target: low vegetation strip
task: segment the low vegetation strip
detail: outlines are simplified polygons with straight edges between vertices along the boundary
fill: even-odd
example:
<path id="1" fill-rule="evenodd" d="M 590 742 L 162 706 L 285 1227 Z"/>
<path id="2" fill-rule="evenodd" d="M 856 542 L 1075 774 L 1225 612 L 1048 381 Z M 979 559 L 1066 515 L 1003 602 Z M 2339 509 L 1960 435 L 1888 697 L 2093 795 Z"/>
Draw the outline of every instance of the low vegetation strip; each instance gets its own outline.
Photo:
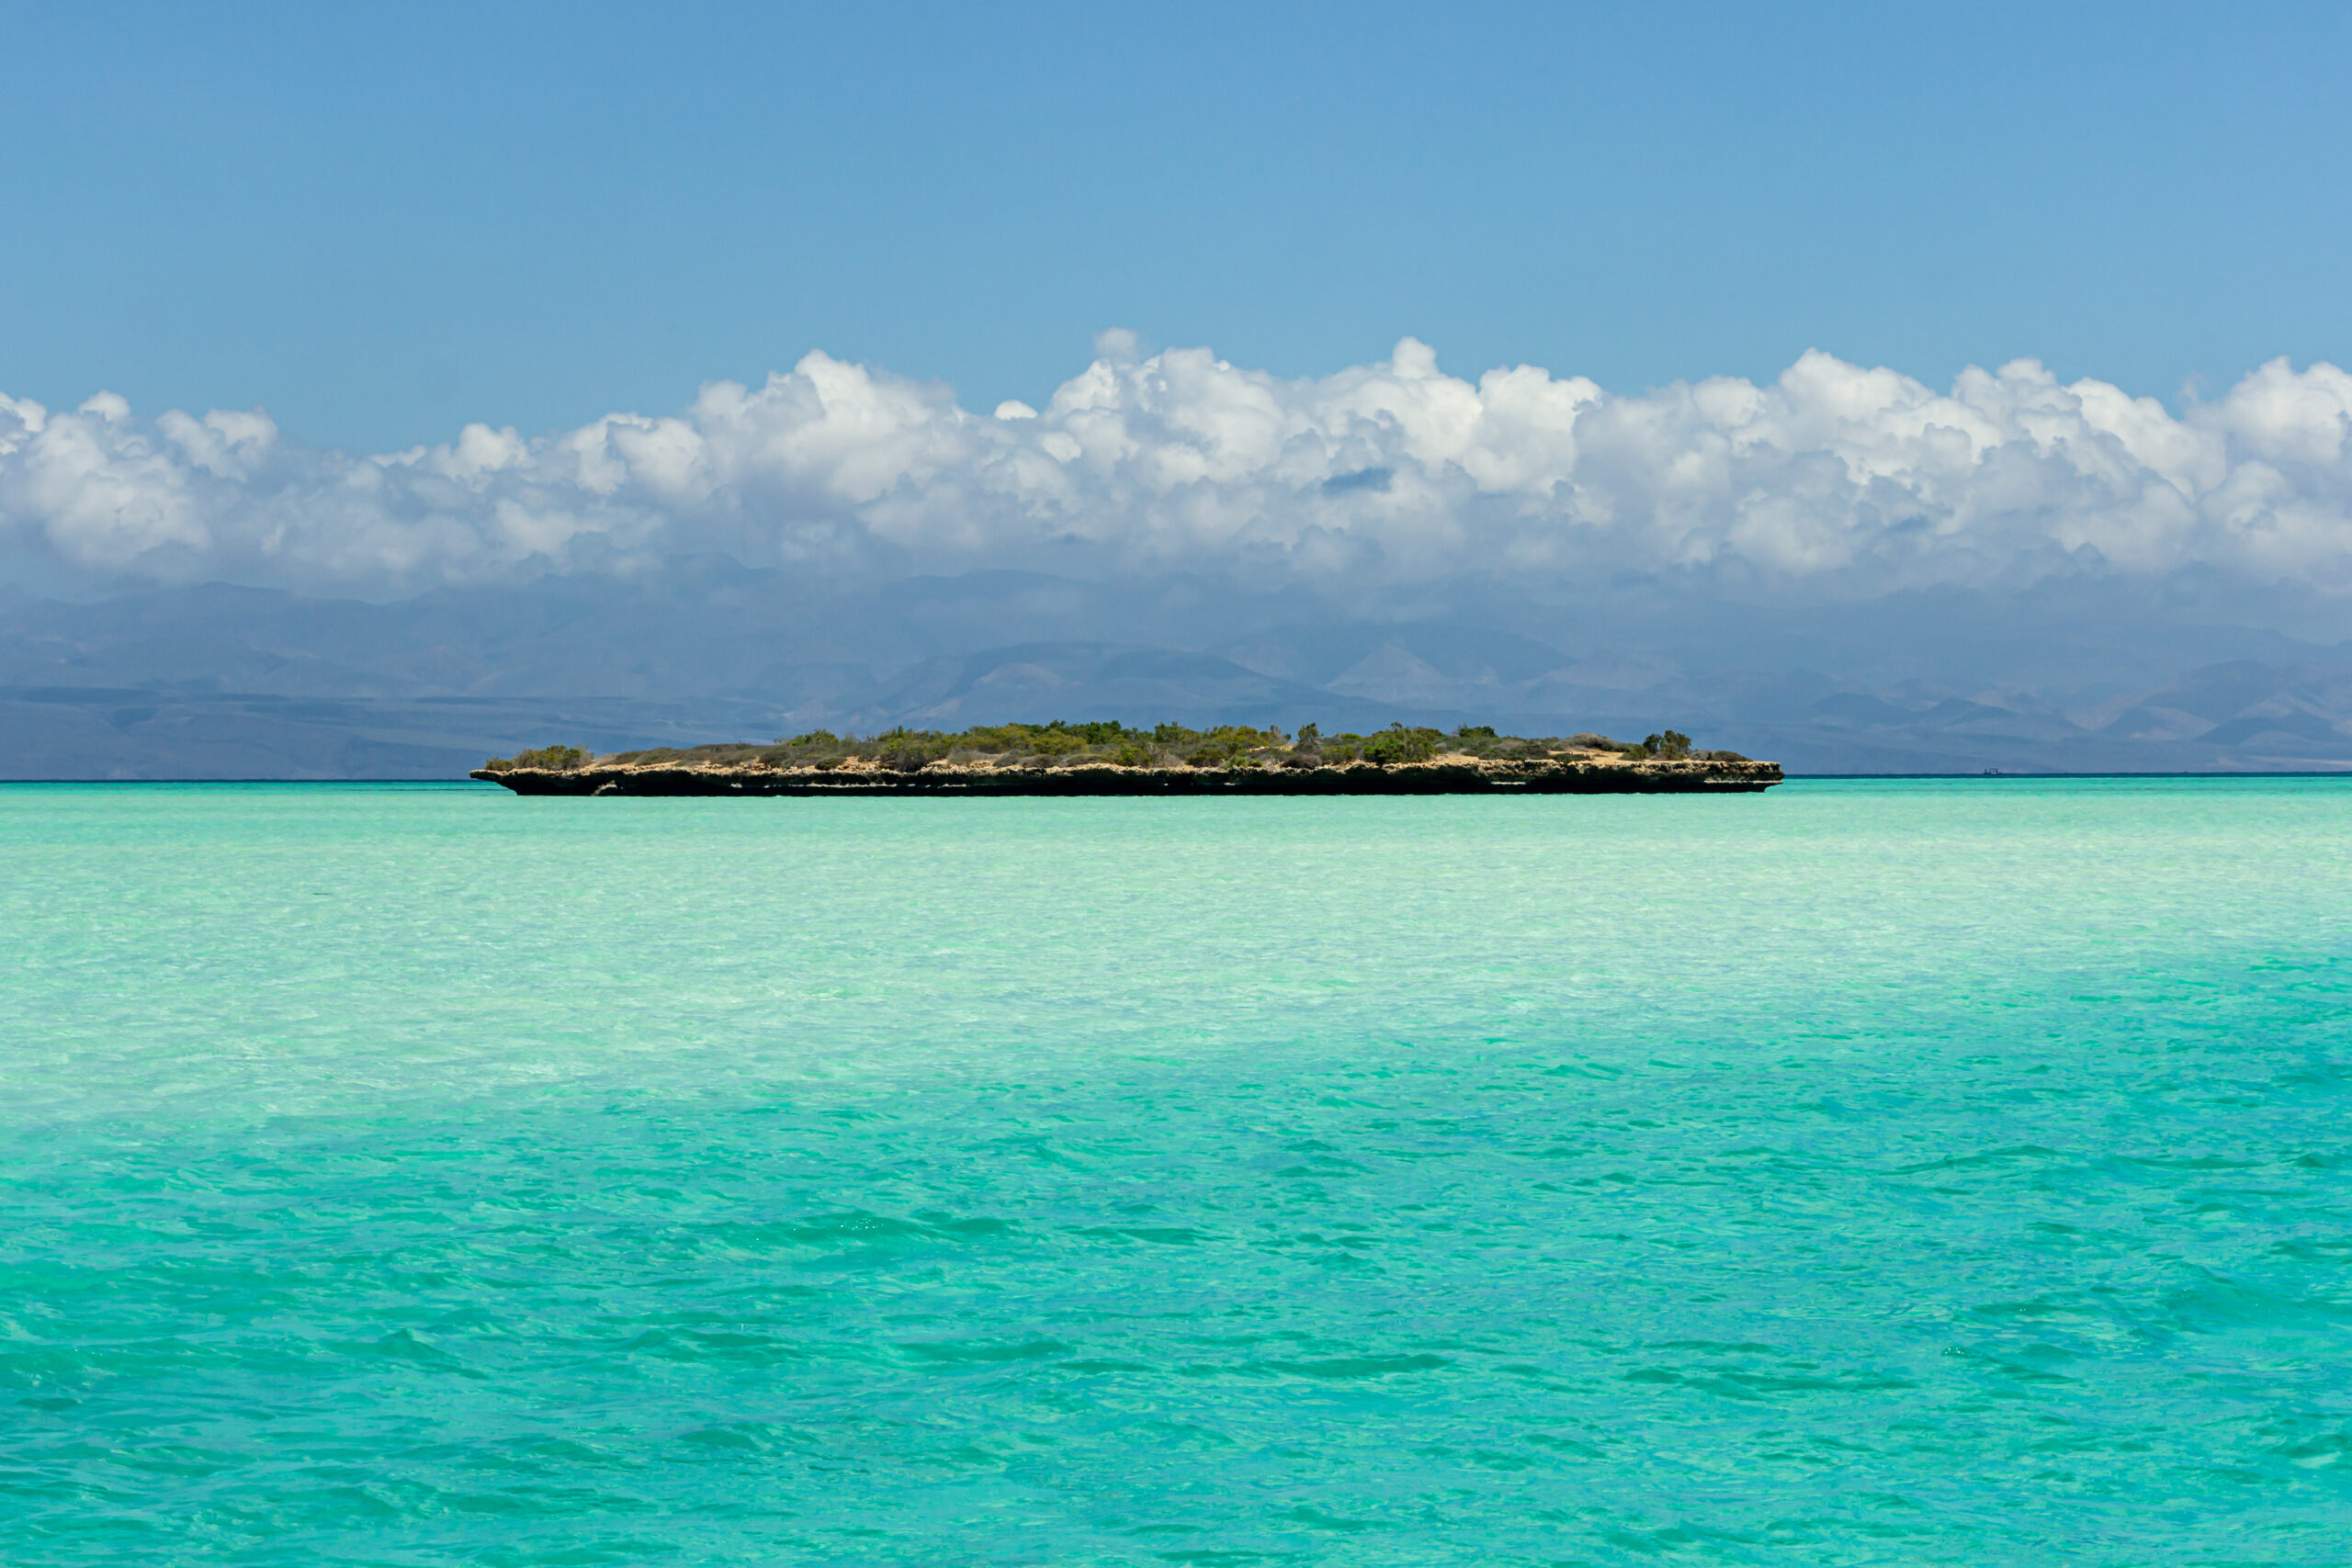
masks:
<path id="1" fill-rule="evenodd" d="M 1553 793 L 1753 792 L 1781 781 L 1780 767 L 1727 751 L 1694 750 L 1689 737 L 1670 729 L 1628 743 L 1589 733 L 1562 738 L 1508 737 L 1487 726 L 1465 726 L 1452 732 L 1397 725 L 1370 735 L 1323 735 L 1310 723 L 1292 736 L 1276 728 L 1225 727 L 1198 730 L 1171 723 L 1141 729 L 1112 721 L 1057 722 L 978 727 L 956 733 L 900 728 L 864 739 L 815 731 L 771 743 L 650 749 L 596 756 L 581 747 L 553 745 L 491 760 L 471 776 L 495 781 L 521 794 L 611 795 L 887 793 L 1020 795 L 1445 793 L 1526 790 Z"/>

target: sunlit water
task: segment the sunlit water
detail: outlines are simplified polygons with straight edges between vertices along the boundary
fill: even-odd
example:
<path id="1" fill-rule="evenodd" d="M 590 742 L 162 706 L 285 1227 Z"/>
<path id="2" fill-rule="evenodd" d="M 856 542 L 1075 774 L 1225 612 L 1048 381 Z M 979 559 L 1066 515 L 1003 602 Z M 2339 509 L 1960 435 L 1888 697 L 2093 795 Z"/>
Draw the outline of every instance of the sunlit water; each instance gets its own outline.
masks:
<path id="1" fill-rule="evenodd" d="M 484 786 L 16 786 L 0 795 L 0 1562 L 25 1563 L 794 1563 L 2331 1562 L 2352 1557 L 2352 783 L 2297 781 L 1793 784 L 1758 798 L 1127 801 L 523 801 Z"/>

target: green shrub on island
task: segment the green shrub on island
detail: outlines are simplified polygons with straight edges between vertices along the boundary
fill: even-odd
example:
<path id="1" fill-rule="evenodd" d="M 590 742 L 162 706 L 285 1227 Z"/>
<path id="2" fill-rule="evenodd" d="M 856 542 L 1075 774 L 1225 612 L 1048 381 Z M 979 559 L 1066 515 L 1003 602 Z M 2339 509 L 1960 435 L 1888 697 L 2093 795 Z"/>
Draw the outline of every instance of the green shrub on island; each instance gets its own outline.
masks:
<path id="1" fill-rule="evenodd" d="M 874 743 L 878 750 L 874 753 L 884 767 L 899 773 L 917 773 L 932 762 L 945 759 L 952 748 L 949 739 L 935 732 L 909 730 L 900 726 L 877 738 Z"/>
<path id="2" fill-rule="evenodd" d="M 1361 754 L 1365 761 L 1383 767 L 1427 761 L 1435 755 L 1439 742 L 1444 739 L 1442 731 L 1424 728 L 1408 729 L 1400 723 L 1364 742 Z"/>
<path id="3" fill-rule="evenodd" d="M 597 761 L 621 766 L 662 765 L 829 772 L 856 763 L 910 774 L 935 766 L 984 765 L 1037 770 L 1080 767 L 1300 770 L 1361 764 L 1387 768 L 1427 763 L 1442 756 L 1525 761 L 1614 756 L 1635 760 L 1747 761 L 1735 752 L 1694 750 L 1689 736 L 1666 728 L 1639 742 L 1620 742 L 1589 731 L 1561 739 L 1506 736 L 1489 725 L 1463 725 L 1450 736 L 1438 728 L 1395 724 L 1369 737 L 1346 731 L 1326 737 L 1316 723 L 1303 724 L 1294 738 L 1274 726 L 1224 725 L 1200 730 L 1170 721 L 1144 728 L 1112 721 L 1053 721 L 1046 724 L 1005 723 L 951 732 L 899 727 L 865 739 L 817 728 L 765 745 L 731 743 L 641 749 L 597 759 L 578 746 L 548 746 L 487 761 L 484 770 L 497 773 L 518 768 L 570 772 Z"/>
<path id="4" fill-rule="evenodd" d="M 551 745 L 537 749 L 521 750 L 512 758 L 492 758 L 484 763 L 485 772 L 503 773 L 516 768 L 565 772 L 576 770 L 593 759 L 588 750 L 575 746 Z"/>

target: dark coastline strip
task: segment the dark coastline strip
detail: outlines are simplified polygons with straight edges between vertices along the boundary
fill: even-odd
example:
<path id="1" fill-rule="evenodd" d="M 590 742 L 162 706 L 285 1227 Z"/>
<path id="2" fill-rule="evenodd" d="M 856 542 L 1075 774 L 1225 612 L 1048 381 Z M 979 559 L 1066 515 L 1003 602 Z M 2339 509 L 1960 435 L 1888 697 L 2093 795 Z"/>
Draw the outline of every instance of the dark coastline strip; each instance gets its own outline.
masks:
<path id="1" fill-rule="evenodd" d="M 477 770 L 471 775 L 530 795 L 730 796 L 899 795 L 938 796 L 1367 795 L 1488 794 L 1747 794 L 1764 791 L 1783 779 L 1777 762 L 1691 761 L 1631 762 L 1449 761 L 1382 766 L 1358 762 L 1338 767 L 1208 769 L 1134 768 L 1090 764 L 1056 769 L 932 767 L 904 773 L 876 767 L 831 770 L 643 766 Z"/>

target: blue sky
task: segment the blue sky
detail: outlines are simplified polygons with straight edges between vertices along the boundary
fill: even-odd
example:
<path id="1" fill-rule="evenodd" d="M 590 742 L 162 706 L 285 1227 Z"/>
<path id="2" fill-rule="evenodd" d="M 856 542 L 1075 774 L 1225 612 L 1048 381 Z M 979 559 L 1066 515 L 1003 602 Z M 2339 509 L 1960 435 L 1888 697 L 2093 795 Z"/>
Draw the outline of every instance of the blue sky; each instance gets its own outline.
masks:
<path id="1" fill-rule="evenodd" d="M 814 349 L 953 384 L 967 407 L 1046 399 L 1111 325 L 1290 377 L 1378 360 L 1409 333 L 1459 374 L 1527 360 L 1623 391 L 1716 373 L 1770 378 L 1810 346 L 1944 385 L 1961 367 L 2025 356 L 2174 400 L 2188 378 L 2215 394 L 2265 359 L 2352 359 L 2350 7 L 2334 6 L 6 6 L 0 14 L 0 245 L 10 282 L 0 314 L 0 391 L 68 408 L 103 387 L 140 410 L 267 407 L 290 435 L 365 451 L 447 439 L 470 419 L 544 432 L 617 409 L 674 410 L 715 377 L 754 380 Z"/>

